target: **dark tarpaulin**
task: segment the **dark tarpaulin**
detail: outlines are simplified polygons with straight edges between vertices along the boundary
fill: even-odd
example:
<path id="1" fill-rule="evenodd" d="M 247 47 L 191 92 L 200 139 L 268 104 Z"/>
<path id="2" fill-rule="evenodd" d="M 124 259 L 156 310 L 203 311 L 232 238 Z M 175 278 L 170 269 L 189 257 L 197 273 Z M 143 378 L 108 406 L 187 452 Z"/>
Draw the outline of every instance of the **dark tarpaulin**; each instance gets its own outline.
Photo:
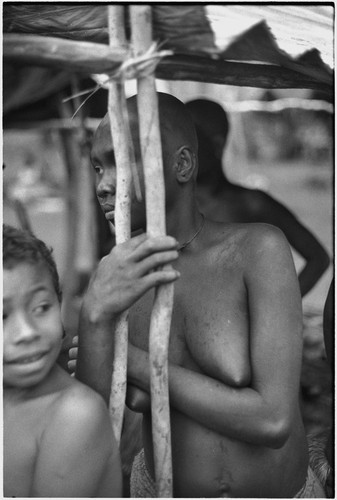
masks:
<path id="1" fill-rule="evenodd" d="M 108 44 L 107 5 L 59 4 L 52 3 L 47 5 L 21 4 L 17 5 L 13 4 L 4 5 L 4 32 L 29 33 L 66 38 L 76 40 L 89 41 Z M 153 18 L 154 38 L 160 41 L 166 47 L 177 50 L 188 50 L 194 52 L 218 52 L 214 42 L 214 35 L 208 20 L 203 5 L 153 5 Z M 127 19 L 127 31 L 129 31 L 129 24 Z"/>
<path id="2" fill-rule="evenodd" d="M 242 6 L 215 5 L 216 15 L 212 19 L 212 5 L 209 10 L 202 4 L 169 4 L 162 5 L 152 4 L 154 39 L 160 43 L 160 47 L 173 50 L 175 55 L 163 59 L 157 68 L 156 76 L 163 79 L 190 80 L 268 88 L 322 88 L 332 93 L 333 71 L 322 59 L 318 50 L 310 45 L 309 39 L 304 47 L 306 50 L 295 57 L 280 49 L 276 40 L 265 20 L 260 20 L 238 34 L 221 47 L 215 45 L 220 33 L 214 33 L 216 16 L 219 26 L 229 26 L 233 13 L 243 15 Z M 107 13 L 107 4 L 9 3 L 3 2 L 3 27 L 4 33 L 28 34 L 104 44 L 108 44 Z M 76 61 L 70 61 L 70 66 L 62 69 L 61 75 L 56 78 L 57 69 L 36 67 L 29 64 L 23 68 L 6 56 L 6 39 L 4 35 L 4 84 L 3 88 L 5 113 L 28 103 L 36 101 L 40 93 L 45 96 L 63 87 L 70 78 L 66 73 L 76 69 Z M 281 14 L 287 12 L 287 6 L 278 8 L 258 6 L 261 12 L 270 15 L 270 11 L 282 23 Z M 296 12 L 304 13 L 300 22 L 305 23 L 306 15 L 313 28 L 320 19 L 311 19 L 305 7 L 301 10 L 299 5 Z M 249 20 L 249 11 L 256 7 L 247 4 L 244 8 L 245 15 Z M 126 18 L 128 13 L 128 4 L 125 4 Z"/>

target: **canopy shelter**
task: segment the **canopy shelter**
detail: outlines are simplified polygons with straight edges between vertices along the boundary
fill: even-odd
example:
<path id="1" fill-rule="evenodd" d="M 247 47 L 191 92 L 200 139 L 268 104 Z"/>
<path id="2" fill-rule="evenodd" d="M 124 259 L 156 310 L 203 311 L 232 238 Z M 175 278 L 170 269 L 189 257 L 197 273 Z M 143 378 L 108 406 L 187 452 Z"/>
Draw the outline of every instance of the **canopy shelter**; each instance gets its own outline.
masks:
<path id="1" fill-rule="evenodd" d="M 155 77 L 167 80 L 183 80 L 265 88 L 298 88 L 317 89 L 331 94 L 333 87 L 333 6 L 328 3 L 315 5 L 240 5 L 152 4 L 153 24 L 153 38 L 158 44 L 157 53 L 168 50 L 165 57 L 158 57 Z M 3 2 L 4 114 L 53 94 L 70 83 L 70 72 L 78 72 L 82 77 L 96 74 L 115 74 L 130 57 L 128 47 L 108 47 L 107 5 L 54 3 L 41 4 Z M 126 31 L 128 37 L 130 30 L 130 24 L 127 16 Z M 129 5 L 125 4 L 125 10 L 128 17 Z"/>

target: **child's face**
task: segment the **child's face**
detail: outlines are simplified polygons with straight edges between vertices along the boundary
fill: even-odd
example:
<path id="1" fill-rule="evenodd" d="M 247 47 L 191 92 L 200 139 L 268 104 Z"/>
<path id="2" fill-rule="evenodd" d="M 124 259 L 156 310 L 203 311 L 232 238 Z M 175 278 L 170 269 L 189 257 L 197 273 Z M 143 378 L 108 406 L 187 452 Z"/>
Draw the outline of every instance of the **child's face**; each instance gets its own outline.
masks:
<path id="1" fill-rule="evenodd" d="M 3 380 L 5 386 L 24 388 L 38 384 L 46 377 L 58 357 L 61 347 L 63 330 L 60 312 L 60 306 L 52 280 L 51 276 L 44 263 L 31 264 L 27 262 L 19 264 L 11 269 L 3 269 Z"/>

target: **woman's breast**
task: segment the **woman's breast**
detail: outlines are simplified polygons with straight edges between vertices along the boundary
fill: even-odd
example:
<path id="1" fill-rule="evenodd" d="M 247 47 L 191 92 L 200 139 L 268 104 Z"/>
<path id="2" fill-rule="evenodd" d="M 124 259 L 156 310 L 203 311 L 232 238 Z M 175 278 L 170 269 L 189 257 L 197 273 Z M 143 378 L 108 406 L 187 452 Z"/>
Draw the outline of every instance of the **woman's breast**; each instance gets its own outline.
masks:
<path id="1" fill-rule="evenodd" d="M 213 296 L 209 301 L 203 301 L 199 294 L 198 299 L 189 304 L 184 303 L 184 314 L 173 315 L 171 332 L 172 338 L 184 338 L 185 346 L 185 356 L 183 362 L 184 366 L 199 371 L 224 383 L 236 387 L 243 387 L 249 385 L 251 380 L 251 370 L 249 354 L 249 328 L 247 314 L 245 309 L 218 296 Z"/>

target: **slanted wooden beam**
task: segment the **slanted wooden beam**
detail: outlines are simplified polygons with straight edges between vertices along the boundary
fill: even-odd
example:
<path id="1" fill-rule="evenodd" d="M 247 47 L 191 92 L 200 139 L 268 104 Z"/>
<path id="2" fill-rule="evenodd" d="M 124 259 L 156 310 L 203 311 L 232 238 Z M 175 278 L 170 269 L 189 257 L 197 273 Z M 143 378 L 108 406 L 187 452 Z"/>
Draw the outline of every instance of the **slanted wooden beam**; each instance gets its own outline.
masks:
<path id="1" fill-rule="evenodd" d="M 83 72 L 87 74 L 110 72 L 118 68 L 128 55 L 128 51 L 121 47 L 89 42 L 70 40 L 59 38 L 33 35 L 13 34 L 4 34 L 3 39 L 3 55 L 4 61 L 14 61 L 21 63 L 58 68 L 75 72 Z"/>
<path id="2" fill-rule="evenodd" d="M 70 131 L 76 129 L 80 126 L 80 122 L 77 116 L 73 118 L 57 118 L 48 120 L 28 121 L 23 121 L 11 122 L 8 126 L 5 122 L 4 129 L 11 129 L 24 130 L 29 129 L 44 130 L 66 130 Z M 94 118 L 86 118 L 85 122 L 85 126 L 87 130 L 95 131 L 102 119 Z"/>
<path id="3" fill-rule="evenodd" d="M 252 64 L 241 62 L 235 62 L 196 55 L 183 54 L 165 57 L 158 65 L 155 74 L 157 78 L 168 80 L 196 81 L 239 86 L 251 86 L 259 88 L 298 88 L 317 89 L 331 94 L 333 90 L 333 74 L 330 76 L 322 73 L 321 77 L 314 78 L 296 70 L 275 65 L 259 64 Z M 125 61 L 129 54 L 125 47 L 109 46 L 102 44 L 31 35 L 13 34 L 3 34 L 3 60 L 52 67 L 86 74 L 107 73 L 114 71 Z"/>

